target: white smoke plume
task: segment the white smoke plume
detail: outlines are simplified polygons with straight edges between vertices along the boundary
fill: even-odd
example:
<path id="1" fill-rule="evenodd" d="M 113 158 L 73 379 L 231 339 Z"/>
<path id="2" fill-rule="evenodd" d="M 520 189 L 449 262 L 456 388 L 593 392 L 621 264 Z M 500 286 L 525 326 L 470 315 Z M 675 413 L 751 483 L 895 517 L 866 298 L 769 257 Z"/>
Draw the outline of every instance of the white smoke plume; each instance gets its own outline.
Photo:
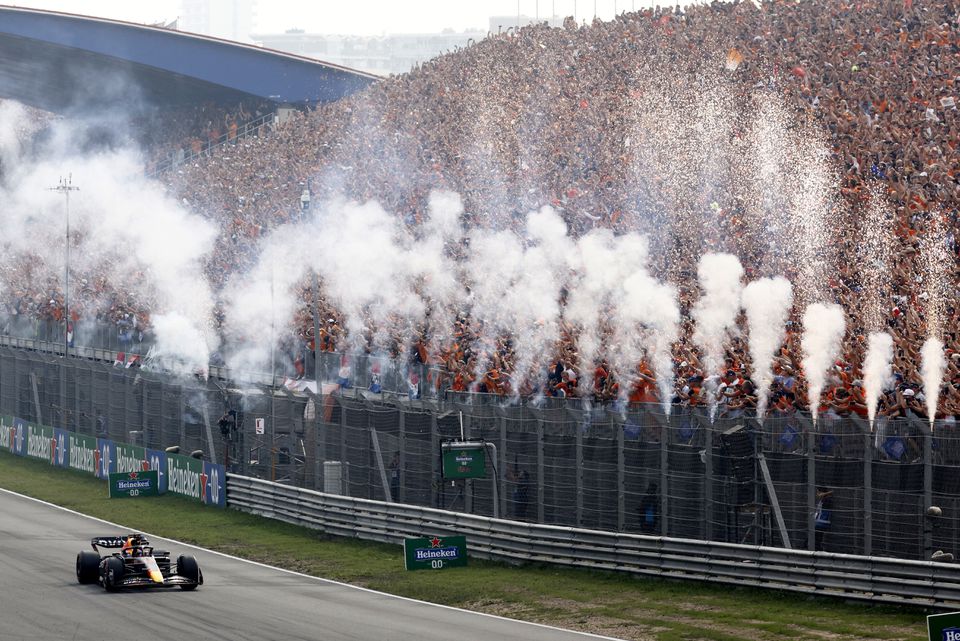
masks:
<path id="1" fill-rule="evenodd" d="M 383 352 L 397 340 L 403 349 L 415 339 L 415 328 L 425 320 L 429 300 L 437 317 L 438 330 L 448 332 L 458 285 L 454 262 L 446 255 L 445 244 L 459 239 L 458 222 L 462 209 L 456 199 L 441 193 L 431 203 L 432 218 L 426 229 L 426 241 L 422 246 L 406 232 L 400 220 L 372 201 L 364 204 L 336 200 L 320 205 L 314 221 L 283 226 L 262 241 L 258 264 L 248 273 L 230 281 L 224 297 L 228 305 L 229 332 L 248 341 L 227 359 L 230 366 L 244 370 L 267 364 L 271 347 L 266 329 L 272 327 L 275 340 L 286 334 L 303 294 L 294 288 L 311 269 L 317 274 L 324 297 L 342 314 L 349 348 L 355 351 L 368 348 Z"/>
<path id="2" fill-rule="evenodd" d="M 364 346 L 366 333 L 372 332 L 374 346 L 379 349 L 386 347 L 392 331 L 400 332 L 400 340 L 410 340 L 410 324 L 422 318 L 425 310 L 423 299 L 411 293 L 408 245 L 411 239 L 402 237 L 397 217 L 387 212 L 378 204 L 370 202 L 361 205 L 340 202 L 332 203 L 321 211 L 310 254 L 310 263 L 320 275 L 325 289 L 336 307 L 343 312 L 351 347 L 356 350 Z"/>
<path id="3" fill-rule="evenodd" d="M 735 327 L 736 319 L 740 309 L 741 299 L 743 269 L 737 257 L 730 254 L 706 254 L 699 259 L 698 276 L 702 292 L 692 312 L 692 316 L 696 323 L 693 339 L 703 350 L 704 362 L 704 376 L 710 396 L 710 412 L 712 420 L 716 409 L 714 394 L 716 387 L 715 375 L 719 374 L 723 361 L 724 343 L 730 330 Z"/>
<path id="4" fill-rule="evenodd" d="M 524 275 L 516 284 L 516 296 L 522 299 L 523 308 L 527 309 L 531 323 L 525 326 L 521 324 L 516 327 L 517 337 L 515 370 L 520 377 L 527 377 L 529 372 L 542 372 L 547 360 L 554 354 L 559 336 L 560 301 L 561 291 L 570 276 L 565 257 L 572 252 L 573 243 L 567 235 L 567 227 L 560 216 L 550 207 L 545 207 L 538 211 L 530 213 L 527 218 L 526 230 L 528 242 L 524 259 Z"/>
<path id="5" fill-rule="evenodd" d="M 869 422 L 872 430 L 874 424 L 878 402 L 883 390 L 887 387 L 892 376 L 893 342 L 892 336 L 886 332 L 871 332 L 868 337 L 868 344 L 866 356 L 863 364 L 864 376 L 864 389 L 866 396 Z"/>
<path id="6" fill-rule="evenodd" d="M 616 334 L 621 329 L 612 320 L 617 318 L 623 290 L 623 284 L 630 276 L 644 271 L 648 255 L 646 238 L 634 233 L 616 236 L 609 230 L 593 230 L 577 241 L 575 251 L 571 253 L 569 265 L 573 276 L 570 285 L 570 292 L 565 311 L 565 319 L 576 325 L 580 331 L 578 340 L 579 362 L 582 380 L 578 386 L 582 394 L 588 394 L 593 390 L 595 362 L 600 359 L 600 347 L 606 342 L 611 349 L 610 365 L 623 380 L 632 380 L 639 357 L 635 346 L 621 335 L 608 342 L 603 336 Z"/>
<path id="7" fill-rule="evenodd" d="M 674 379 L 671 347 L 678 337 L 680 317 L 676 289 L 671 285 L 659 282 L 645 271 L 638 271 L 623 281 L 623 294 L 620 304 L 619 324 L 623 332 L 633 334 L 621 344 L 629 346 L 628 340 L 640 341 L 649 356 L 657 382 L 662 407 L 667 415 L 671 413 Z M 627 363 L 636 363 L 638 350 L 635 346 Z M 626 385 L 621 385 L 621 395 L 626 393 Z"/>
<path id="8" fill-rule="evenodd" d="M 470 236 L 470 253 L 464 267 L 471 291 L 469 302 L 471 317 L 477 329 L 478 341 L 476 346 L 479 356 L 475 365 L 474 375 L 479 379 L 491 365 L 497 337 L 518 329 L 520 321 L 528 324 L 536 320 L 531 318 L 532 308 L 526 306 L 516 295 L 517 289 L 525 289 L 521 281 L 525 276 L 524 249 L 518 236 L 508 231 L 475 230 Z"/>
<path id="9" fill-rule="evenodd" d="M 762 422 L 768 403 L 769 390 L 773 380 L 772 360 L 785 339 L 785 326 L 788 319 L 793 301 L 792 287 L 789 281 L 781 277 L 759 279 L 748 284 L 743 291 L 743 305 L 747 318 L 749 330 L 749 339 L 748 343 L 752 364 L 752 378 L 757 387 L 757 416 Z"/>
<path id="10" fill-rule="evenodd" d="M 808 386 L 809 405 L 814 424 L 817 420 L 820 397 L 826 382 L 827 371 L 839 354 L 845 330 L 845 318 L 843 310 L 838 304 L 811 303 L 806 309 L 803 316 L 804 332 L 801 343 L 803 355 L 802 363 Z"/>
<path id="11" fill-rule="evenodd" d="M 156 341 L 154 354 L 166 360 L 166 366 L 191 373 L 208 366 L 210 352 L 218 347 L 218 338 L 212 328 L 213 295 L 203 275 L 203 261 L 211 253 L 217 232 L 211 223 L 187 211 L 167 196 L 160 184 L 143 177 L 142 161 L 137 151 L 115 140 L 115 147 L 83 152 L 77 141 L 83 139 L 84 123 L 67 120 L 54 120 L 44 145 L 28 155 L 23 146 L 4 144 L 4 172 L 0 198 L 6 228 L 0 246 L 0 271 L 5 279 L 0 289 L 29 289 L 31 285 L 18 279 L 18 271 L 23 264 L 33 265 L 36 282 L 50 283 L 51 298 L 62 295 L 65 254 L 65 197 L 50 190 L 62 178 L 72 177 L 72 186 L 80 188 L 70 196 L 70 314 L 79 313 L 81 322 L 92 320 L 100 312 L 107 312 L 118 302 L 130 309 L 148 308 Z M 17 130 L 25 127 L 15 120 L 27 111 L 5 108 L 0 113 L 0 130 Z M 87 279 L 101 278 L 117 292 L 100 292 Z"/>
<path id="12" fill-rule="evenodd" d="M 921 349 L 921 370 L 924 388 L 925 402 L 932 431 L 936 415 L 940 389 L 946 367 L 943 342 L 939 338 L 929 337 L 924 343 Z"/>

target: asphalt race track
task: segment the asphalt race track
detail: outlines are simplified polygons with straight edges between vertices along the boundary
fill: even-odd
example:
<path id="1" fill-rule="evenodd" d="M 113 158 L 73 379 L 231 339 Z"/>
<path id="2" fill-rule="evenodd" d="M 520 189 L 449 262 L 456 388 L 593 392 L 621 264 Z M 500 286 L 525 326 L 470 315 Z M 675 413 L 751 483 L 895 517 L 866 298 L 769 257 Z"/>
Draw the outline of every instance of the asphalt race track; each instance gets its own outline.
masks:
<path id="1" fill-rule="evenodd" d="M 76 552 L 89 547 L 91 537 L 125 533 L 115 526 L 0 490 L 0 641 L 145 639 L 258 641 L 289 640 L 366 640 L 457 641 L 538 640 L 579 641 L 602 638 L 398 598 L 259 565 L 154 537 L 148 537 L 160 548 L 169 550 L 173 556 L 183 553 L 195 555 L 204 574 L 204 585 L 189 593 L 176 588 L 108 593 L 97 585 L 78 585 L 75 576 Z"/>

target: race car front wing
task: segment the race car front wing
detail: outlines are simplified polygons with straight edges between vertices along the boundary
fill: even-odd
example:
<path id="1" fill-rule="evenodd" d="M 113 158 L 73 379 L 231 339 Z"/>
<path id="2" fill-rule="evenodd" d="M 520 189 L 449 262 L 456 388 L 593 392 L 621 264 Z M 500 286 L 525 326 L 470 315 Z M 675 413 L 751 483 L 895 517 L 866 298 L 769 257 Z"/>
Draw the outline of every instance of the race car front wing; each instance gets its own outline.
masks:
<path id="1" fill-rule="evenodd" d="M 157 582 L 146 576 L 142 576 L 124 577 L 117 583 L 117 587 L 158 587 L 169 586 L 192 585 L 199 585 L 203 584 L 202 575 L 199 581 L 176 575 L 163 578 L 162 582 Z"/>

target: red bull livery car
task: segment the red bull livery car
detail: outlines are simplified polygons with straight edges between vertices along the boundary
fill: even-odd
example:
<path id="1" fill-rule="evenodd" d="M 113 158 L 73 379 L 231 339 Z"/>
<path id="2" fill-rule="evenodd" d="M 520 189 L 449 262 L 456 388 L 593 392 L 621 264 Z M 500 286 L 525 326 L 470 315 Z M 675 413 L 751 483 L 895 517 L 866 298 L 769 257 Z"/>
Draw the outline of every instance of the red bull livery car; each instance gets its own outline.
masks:
<path id="1" fill-rule="evenodd" d="M 179 586 L 182 590 L 192 590 L 203 583 L 202 574 L 194 557 L 186 555 L 178 556 L 175 564 L 171 563 L 170 553 L 154 549 L 142 534 L 132 534 L 124 536 L 92 538 L 91 542 L 94 552 L 82 551 L 77 554 L 76 573 L 78 582 L 82 584 L 98 583 L 110 592 L 123 588 Z M 100 548 L 120 550 L 101 557 Z"/>

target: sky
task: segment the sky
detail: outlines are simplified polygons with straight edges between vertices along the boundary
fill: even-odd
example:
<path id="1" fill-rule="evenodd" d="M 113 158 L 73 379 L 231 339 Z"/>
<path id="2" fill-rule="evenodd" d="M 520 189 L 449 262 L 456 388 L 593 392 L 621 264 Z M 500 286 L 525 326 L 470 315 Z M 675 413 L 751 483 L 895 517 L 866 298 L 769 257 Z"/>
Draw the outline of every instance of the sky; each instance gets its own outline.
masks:
<path id="1" fill-rule="evenodd" d="M 449 27 L 459 32 L 469 29 L 487 30 L 490 16 L 516 15 L 518 11 L 524 15 L 548 18 L 553 9 L 558 16 L 576 15 L 579 20 L 592 19 L 594 12 L 603 19 L 611 19 L 616 13 L 658 4 L 675 4 L 678 0 L 657 2 L 648 0 L 487 0 L 472 2 L 461 0 L 354 0 L 350 2 L 327 0 L 255 0 L 254 34 L 278 33 L 295 27 L 313 33 L 352 35 L 376 35 L 386 33 L 434 33 Z M 149 2 L 124 0 L 28 0 L 19 2 L 6 0 L 5 4 L 103 17 L 141 23 L 170 22 L 181 13 L 181 0 L 153 0 Z"/>

